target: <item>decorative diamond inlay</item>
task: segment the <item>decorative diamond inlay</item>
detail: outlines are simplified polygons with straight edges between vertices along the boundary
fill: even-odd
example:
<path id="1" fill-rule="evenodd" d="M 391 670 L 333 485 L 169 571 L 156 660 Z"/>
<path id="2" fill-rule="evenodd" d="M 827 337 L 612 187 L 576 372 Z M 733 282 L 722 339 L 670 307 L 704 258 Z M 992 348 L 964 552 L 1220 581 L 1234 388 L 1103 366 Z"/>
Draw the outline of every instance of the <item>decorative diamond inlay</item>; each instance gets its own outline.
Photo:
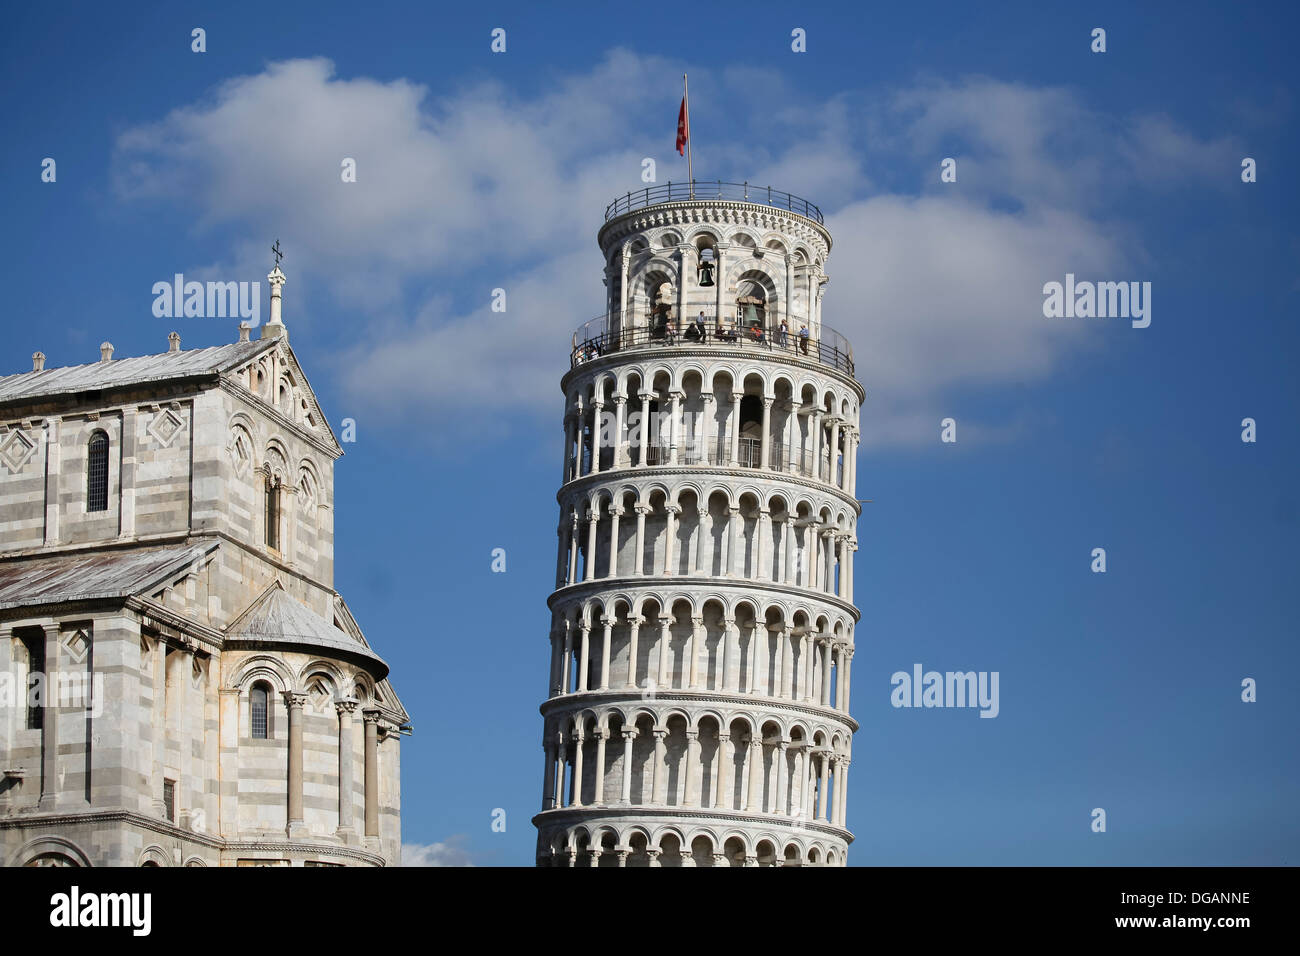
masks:
<path id="1" fill-rule="evenodd" d="M 89 636 L 83 630 L 78 630 L 65 637 L 63 641 L 63 645 L 75 662 L 79 663 L 83 661 L 90 646 Z"/>
<path id="2" fill-rule="evenodd" d="M 35 451 L 35 443 L 31 440 L 20 430 L 12 430 L 0 442 L 0 460 L 11 473 L 19 473 Z"/>
<path id="3" fill-rule="evenodd" d="M 167 447 L 173 439 L 184 427 L 184 421 L 169 409 L 162 409 L 147 428 L 148 433 L 156 439 L 162 446 Z"/>

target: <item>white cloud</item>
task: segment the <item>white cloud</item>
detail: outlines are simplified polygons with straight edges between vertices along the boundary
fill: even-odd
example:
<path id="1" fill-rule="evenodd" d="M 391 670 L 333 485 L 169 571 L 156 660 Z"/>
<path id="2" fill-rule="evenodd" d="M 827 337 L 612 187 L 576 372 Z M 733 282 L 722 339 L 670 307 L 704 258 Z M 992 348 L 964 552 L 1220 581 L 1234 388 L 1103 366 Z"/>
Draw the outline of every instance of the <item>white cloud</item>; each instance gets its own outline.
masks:
<path id="1" fill-rule="evenodd" d="M 290 249 L 286 322 L 308 326 L 306 289 L 330 298 L 361 319 L 337 370 L 351 408 L 387 415 L 426 411 L 455 430 L 554 425 L 571 330 L 603 308 L 602 267 L 593 239 L 604 204 L 636 181 L 642 155 L 660 158 L 659 182 L 674 177 L 669 152 L 679 63 L 616 49 L 590 71 L 552 78 L 523 93 L 488 82 L 435 97 L 418 83 L 338 78 L 326 59 L 289 61 L 223 84 L 211 98 L 124 133 L 117 144 L 116 180 L 124 200 L 191 204 L 198 228 L 282 237 Z M 1159 168 L 1172 177 L 1214 174 L 1226 144 L 1201 142 L 1162 116 L 1109 119 L 1089 110 L 1075 94 L 977 77 L 951 83 L 926 82 L 870 98 L 850 90 L 812 108 L 775 70 L 692 70 L 692 89 L 706 92 L 700 120 L 730 104 L 753 136 L 704 139 L 713 169 L 744 170 L 733 177 L 767 181 L 823 204 L 834 239 L 825 320 L 852 339 L 868 394 L 864 443 L 930 441 L 952 390 L 1043 380 L 1088 333 L 1041 317 L 1042 284 L 1070 272 L 1125 279 L 1143 251 L 1133 229 L 1094 199 L 1118 163 L 1136 180 Z M 916 170 L 903 192 L 866 194 L 863 137 L 869 137 L 875 183 L 886 156 L 901 170 Z M 231 258 L 240 269 L 265 269 L 264 241 L 232 249 Z M 959 187 L 938 185 L 938 159 L 959 148 Z M 342 184 L 338 166 L 345 155 L 358 161 L 358 183 Z M 507 289 L 508 312 L 489 312 L 491 288 Z M 986 436 L 1017 434 L 1020 428 L 994 422 L 982 425 Z"/>
<path id="2" fill-rule="evenodd" d="M 469 867 L 474 865 L 470 853 L 463 845 L 464 836 L 450 837 L 446 842 L 438 842 L 430 844 L 402 844 L 402 867 Z"/>

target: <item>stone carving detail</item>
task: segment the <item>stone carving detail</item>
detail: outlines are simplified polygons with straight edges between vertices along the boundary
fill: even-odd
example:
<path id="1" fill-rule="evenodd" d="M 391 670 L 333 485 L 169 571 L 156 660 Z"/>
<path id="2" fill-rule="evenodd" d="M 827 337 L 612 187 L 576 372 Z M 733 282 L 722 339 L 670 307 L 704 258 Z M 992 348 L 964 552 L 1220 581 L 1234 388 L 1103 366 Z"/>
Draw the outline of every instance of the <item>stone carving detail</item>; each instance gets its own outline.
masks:
<path id="1" fill-rule="evenodd" d="M 0 460 L 11 473 L 17 473 L 21 471 L 35 451 L 35 443 L 25 435 L 23 431 L 15 429 L 11 431 L 0 440 Z"/>
<path id="2" fill-rule="evenodd" d="M 146 428 L 147 432 L 164 447 L 168 446 L 184 427 L 184 421 L 170 409 L 161 409 Z"/>

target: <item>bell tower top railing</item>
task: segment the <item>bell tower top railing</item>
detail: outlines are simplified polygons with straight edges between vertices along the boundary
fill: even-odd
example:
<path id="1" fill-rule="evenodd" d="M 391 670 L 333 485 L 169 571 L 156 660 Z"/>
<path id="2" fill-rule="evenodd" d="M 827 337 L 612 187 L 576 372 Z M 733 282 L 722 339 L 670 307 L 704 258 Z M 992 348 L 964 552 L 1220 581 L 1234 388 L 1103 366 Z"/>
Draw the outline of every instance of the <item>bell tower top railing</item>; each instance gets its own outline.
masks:
<path id="1" fill-rule="evenodd" d="M 792 194 L 772 188 L 748 183 L 736 183 L 715 180 L 711 181 L 671 182 L 631 191 L 611 202 L 605 209 L 605 222 L 644 207 L 666 203 L 717 200 L 755 203 L 789 211 L 824 225 L 823 215 L 818 206 Z"/>

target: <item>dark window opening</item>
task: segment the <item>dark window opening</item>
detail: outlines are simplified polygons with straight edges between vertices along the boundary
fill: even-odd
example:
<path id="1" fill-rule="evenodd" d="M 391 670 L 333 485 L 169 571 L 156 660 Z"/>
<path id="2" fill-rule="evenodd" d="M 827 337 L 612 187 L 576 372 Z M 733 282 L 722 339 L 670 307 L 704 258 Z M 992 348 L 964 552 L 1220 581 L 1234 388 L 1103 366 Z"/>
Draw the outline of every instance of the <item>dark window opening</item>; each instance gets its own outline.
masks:
<path id="1" fill-rule="evenodd" d="M 269 735 L 269 724 L 268 705 L 269 697 L 266 686 L 262 684 L 253 685 L 250 694 L 250 736 L 255 739 L 267 739 Z"/>
<path id="2" fill-rule="evenodd" d="M 28 663 L 27 676 L 26 728 L 30 730 L 42 730 L 45 699 L 48 688 L 44 678 L 45 658 L 44 633 L 21 639 L 26 650 Z"/>
<path id="3" fill-rule="evenodd" d="M 107 434 L 98 430 L 90 439 L 88 451 L 87 494 L 87 512 L 107 511 L 108 507 L 108 456 L 109 444 Z"/>
<path id="4" fill-rule="evenodd" d="M 279 480 L 269 474 L 265 480 L 265 515 L 266 519 L 265 542 L 268 547 L 279 550 L 280 546 L 280 492 L 281 488 Z"/>

